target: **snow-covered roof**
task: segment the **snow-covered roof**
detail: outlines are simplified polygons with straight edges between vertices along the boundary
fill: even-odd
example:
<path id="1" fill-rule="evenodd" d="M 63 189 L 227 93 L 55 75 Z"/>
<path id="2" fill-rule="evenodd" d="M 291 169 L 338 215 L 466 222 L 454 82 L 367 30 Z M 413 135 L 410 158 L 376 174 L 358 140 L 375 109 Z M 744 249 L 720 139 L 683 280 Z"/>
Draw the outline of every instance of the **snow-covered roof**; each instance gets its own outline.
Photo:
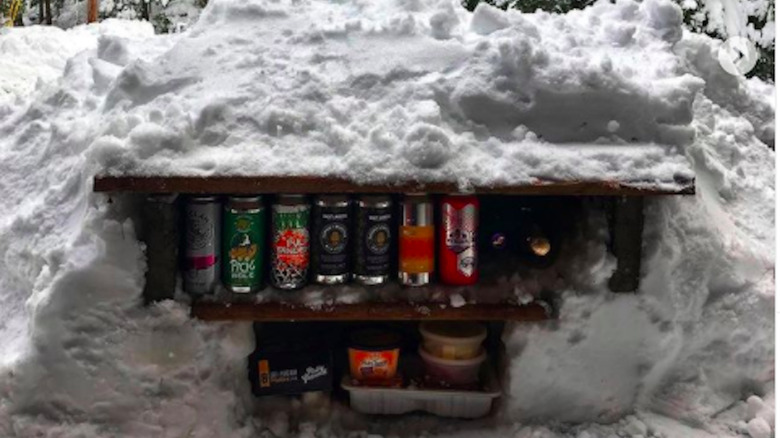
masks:
<path id="1" fill-rule="evenodd" d="M 340 2 L 297 1 L 287 2 L 228 0 L 207 7 L 201 20 L 163 55 L 152 61 L 131 62 L 110 86 L 104 105 L 104 128 L 96 140 L 95 157 L 103 175 L 314 175 L 337 176 L 360 182 L 411 180 L 465 182 L 478 185 L 532 183 L 536 181 L 617 181 L 676 190 L 693 179 L 684 147 L 693 141 L 692 104 L 704 81 L 685 73 L 671 48 L 681 35 L 679 10 L 669 3 L 650 0 L 641 4 L 624 0 L 565 15 L 509 13 L 481 4 L 472 15 L 456 1 Z M 98 49 L 99 60 L 120 64 L 126 51 L 122 37 L 104 37 Z"/>

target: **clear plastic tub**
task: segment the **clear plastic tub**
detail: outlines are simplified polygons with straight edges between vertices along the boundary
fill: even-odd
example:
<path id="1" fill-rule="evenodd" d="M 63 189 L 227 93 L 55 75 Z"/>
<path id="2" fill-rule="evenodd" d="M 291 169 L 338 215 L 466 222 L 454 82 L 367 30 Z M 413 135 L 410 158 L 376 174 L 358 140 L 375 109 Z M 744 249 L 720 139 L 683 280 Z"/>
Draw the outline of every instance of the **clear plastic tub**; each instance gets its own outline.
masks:
<path id="1" fill-rule="evenodd" d="M 422 344 L 426 352 L 443 359 L 471 359 L 477 357 L 481 351 L 481 345 L 487 335 L 487 331 L 484 325 L 478 323 L 437 321 L 420 323 L 419 330 L 422 336 Z"/>
<path id="2" fill-rule="evenodd" d="M 418 411 L 427 412 L 441 417 L 462 418 L 478 418 L 487 415 L 491 410 L 493 401 L 502 395 L 494 373 L 492 369 L 488 369 L 484 375 L 485 383 L 482 390 L 474 391 L 435 389 L 397 388 L 386 388 L 357 386 L 353 385 L 348 374 L 342 379 L 341 387 L 350 393 L 350 405 L 353 410 L 366 414 L 374 414 L 395 415 Z"/>
<path id="3" fill-rule="evenodd" d="M 421 345 L 418 351 L 424 363 L 426 372 L 433 380 L 450 385 L 466 385 L 474 383 L 478 381 L 480 368 L 487 356 L 485 350 L 481 348 L 479 356 L 471 359 L 442 359 L 427 352 Z"/>

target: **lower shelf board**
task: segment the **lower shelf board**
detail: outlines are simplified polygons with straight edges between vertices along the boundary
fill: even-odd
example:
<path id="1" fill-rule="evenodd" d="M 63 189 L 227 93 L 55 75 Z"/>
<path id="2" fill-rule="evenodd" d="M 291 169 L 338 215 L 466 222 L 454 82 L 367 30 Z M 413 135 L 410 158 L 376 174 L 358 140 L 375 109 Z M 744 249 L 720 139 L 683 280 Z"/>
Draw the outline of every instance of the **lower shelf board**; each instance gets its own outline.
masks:
<path id="1" fill-rule="evenodd" d="M 443 303 L 383 302 L 367 302 L 352 304 L 335 304 L 314 308 L 303 305 L 297 305 L 274 302 L 263 303 L 247 302 L 226 303 L 198 301 L 193 304 L 191 312 L 194 317 L 207 321 L 315 321 L 420 320 L 478 320 L 487 321 L 494 320 L 525 321 L 530 322 L 547 320 L 551 318 L 548 306 L 535 302 L 524 305 L 508 303 L 496 303 L 466 304 L 460 307 L 453 307 Z"/>

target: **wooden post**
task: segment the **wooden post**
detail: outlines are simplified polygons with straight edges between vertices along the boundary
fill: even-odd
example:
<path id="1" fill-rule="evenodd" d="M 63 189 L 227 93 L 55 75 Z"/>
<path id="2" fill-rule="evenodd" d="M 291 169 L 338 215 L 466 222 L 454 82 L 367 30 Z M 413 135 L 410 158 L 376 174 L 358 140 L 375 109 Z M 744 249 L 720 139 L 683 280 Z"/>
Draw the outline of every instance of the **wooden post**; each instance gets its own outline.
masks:
<path id="1" fill-rule="evenodd" d="M 52 25 L 51 4 L 51 0 L 43 0 L 44 2 L 45 14 L 45 20 L 47 25 Z"/>
<path id="2" fill-rule="evenodd" d="M 142 20 L 150 21 L 150 12 L 151 0 L 149 1 L 141 0 L 141 16 Z"/>
<path id="3" fill-rule="evenodd" d="M 87 23 L 97 22 L 98 18 L 98 0 L 87 0 Z"/>
<path id="4" fill-rule="evenodd" d="M 146 245 L 147 265 L 146 282 L 143 293 L 145 303 L 174 298 L 176 275 L 178 271 L 178 248 L 180 241 L 176 195 L 158 195 L 148 197 L 144 202 L 142 217 L 142 239 Z"/>
<path id="5" fill-rule="evenodd" d="M 613 206 L 613 220 L 611 249 L 617 260 L 617 267 L 609 281 L 609 288 L 614 292 L 632 292 L 638 290 L 640 275 L 643 226 L 643 209 L 644 205 L 642 196 L 625 197 L 627 196 L 615 198 Z"/>

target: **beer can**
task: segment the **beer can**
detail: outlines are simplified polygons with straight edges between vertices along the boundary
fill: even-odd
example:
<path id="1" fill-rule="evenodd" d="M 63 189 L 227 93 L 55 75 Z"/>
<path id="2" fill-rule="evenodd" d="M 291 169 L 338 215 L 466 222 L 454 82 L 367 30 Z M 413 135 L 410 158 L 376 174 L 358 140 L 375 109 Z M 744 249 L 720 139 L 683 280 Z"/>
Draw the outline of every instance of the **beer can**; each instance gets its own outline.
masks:
<path id="1" fill-rule="evenodd" d="M 185 208 L 185 247 L 184 251 L 185 267 L 183 278 L 184 290 L 193 295 L 211 294 L 219 278 L 219 259 L 218 255 L 220 236 L 220 204 L 215 196 L 196 196 L 188 199 Z"/>
<path id="2" fill-rule="evenodd" d="M 350 206 L 349 197 L 342 195 L 322 195 L 315 198 L 312 220 L 312 240 L 311 249 L 312 259 L 311 268 L 313 276 L 315 282 L 321 284 L 340 284 L 345 283 L 349 280 L 350 272 L 349 268 L 350 246 Z"/>
<path id="3" fill-rule="evenodd" d="M 264 208 L 260 196 L 230 196 L 224 208 L 223 221 L 222 281 L 225 288 L 235 293 L 248 293 L 255 292 L 261 288 L 263 278 L 263 251 L 265 244 L 265 227 Z"/>
<path id="4" fill-rule="evenodd" d="M 273 206 L 271 219 L 272 227 L 271 260 L 270 259 L 271 271 L 270 278 L 273 285 L 277 288 L 287 290 L 297 289 L 306 285 L 310 260 L 309 225 L 310 207 L 304 195 L 280 195 L 277 201 Z"/>
<path id="5" fill-rule="evenodd" d="M 362 196 L 357 203 L 354 257 L 354 269 L 355 279 L 360 283 L 366 285 L 378 285 L 386 283 L 389 279 L 391 270 L 392 224 L 392 202 L 389 196 L 379 195 L 381 196 Z"/>
<path id="6" fill-rule="evenodd" d="M 401 214 L 399 234 L 399 279 L 402 284 L 408 286 L 421 286 L 429 284 L 434 271 L 435 259 L 435 245 L 433 205 L 429 197 L 423 194 L 410 194 L 405 196 L 401 205 Z"/>
<path id="7" fill-rule="evenodd" d="M 479 201 L 476 196 L 468 195 L 451 195 L 441 198 L 441 217 L 442 223 L 440 228 L 439 277 L 443 283 L 453 285 L 470 285 L 476 283 L 478 278 L 477 257 L 477 244 Z"/>

